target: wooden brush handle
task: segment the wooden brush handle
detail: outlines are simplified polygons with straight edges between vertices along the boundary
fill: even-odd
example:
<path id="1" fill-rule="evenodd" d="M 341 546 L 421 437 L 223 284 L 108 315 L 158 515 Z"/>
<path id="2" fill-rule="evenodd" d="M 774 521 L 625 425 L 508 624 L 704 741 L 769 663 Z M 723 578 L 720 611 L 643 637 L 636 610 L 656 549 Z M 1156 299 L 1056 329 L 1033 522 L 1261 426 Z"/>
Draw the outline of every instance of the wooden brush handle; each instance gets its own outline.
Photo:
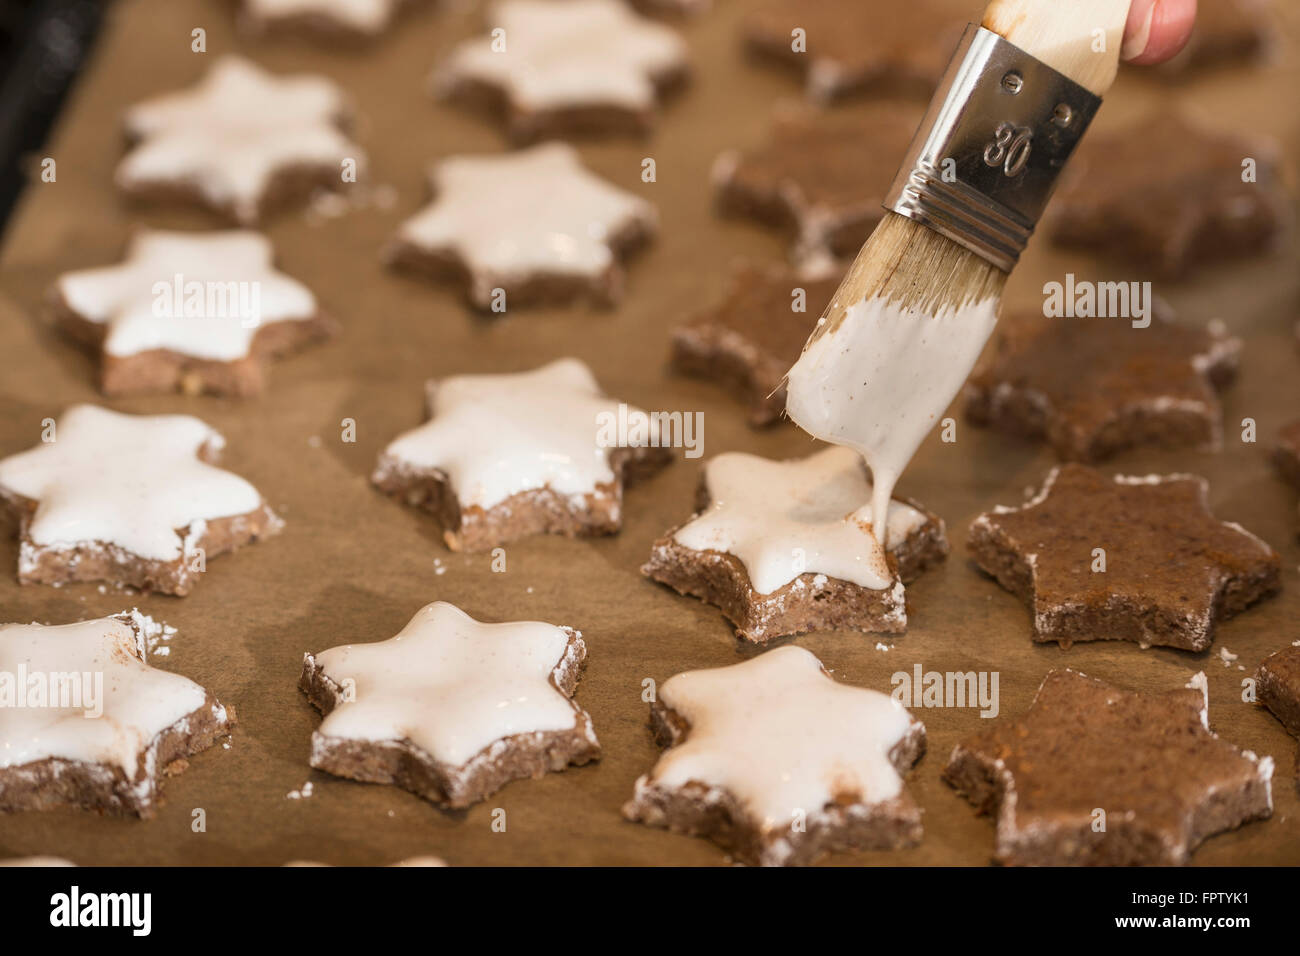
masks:
<path id="1" fill-rule="evenodd" d="M 992 0 L 985 10 L 981 26 L 997 34 L 1098 96 L 1103 95 L 1113 83 L 1117 72 L 1124 28 L 1132 0 Z"/>

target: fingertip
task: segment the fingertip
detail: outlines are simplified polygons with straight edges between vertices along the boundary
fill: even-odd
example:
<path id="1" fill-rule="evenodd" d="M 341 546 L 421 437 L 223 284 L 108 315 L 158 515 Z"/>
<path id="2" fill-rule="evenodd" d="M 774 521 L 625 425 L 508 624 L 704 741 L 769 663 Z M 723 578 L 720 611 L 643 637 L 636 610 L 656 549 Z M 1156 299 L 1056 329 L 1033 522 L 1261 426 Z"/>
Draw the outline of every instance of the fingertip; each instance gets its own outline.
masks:
<path id="1" fill-rule="evenodd" d="M 1126 23 L 1124 45 L 1121 55 L 1125 61 L 1138 65 L 1149 65 L 1163 62 L 1175 56 L 1186 44 L 1192 32 L 1197 12 L 1197 0 L 1134 0 Z"/>

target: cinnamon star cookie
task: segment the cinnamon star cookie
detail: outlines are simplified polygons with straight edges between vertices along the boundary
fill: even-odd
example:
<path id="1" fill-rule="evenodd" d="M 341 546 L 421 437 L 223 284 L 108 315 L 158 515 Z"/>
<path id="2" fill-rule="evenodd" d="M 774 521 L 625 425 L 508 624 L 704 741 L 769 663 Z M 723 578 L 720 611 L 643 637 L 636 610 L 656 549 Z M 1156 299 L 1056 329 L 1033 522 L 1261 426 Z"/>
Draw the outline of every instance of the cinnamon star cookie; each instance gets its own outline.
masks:
<path id="1" fill-rule="evenodd" d="M 236 0 L 239 6 L 240 25 L 254 33 L 307 34 L 326 39 L 359 40 L 373 39 L 388 30 L 402 9 L 422 4 L 426 0 Z"/>
<path id="2" fill-rule="evenodd" d="M 43 810 L 66 805 L 143 817 L 154 816 L 163 774 L 185 769 L 185 758 L 213 746 L 217 739 L 230 733 L 234 716 L 205 689 L 182 676 L 155 669 L 146 663 L 146 643 L 151 633 L 162 628 L 150 618 L 134 611 L 111 617 L 58 626 L 7 624 L 0 627 L 0 811 Z"/>
<path id="3" fill-rule="evenodd" d="M 1180 865 L 1208 837 L 1271 814 L 1273 760 L 1227 744 L 1209 729 L 1206 677 L 1199 672 L 1185 688 L 1157 694 L 1131 693 L 1067 668 L 1049 671 L 1027 713 L 1017 718 L 1000 720 L 955 746 L 942 776 L 982 812 L 996 814 L 995 859 L 1011 865 Z"/>
<path id="4" fill-rule="evenodd" d="M 391 442 L 381 455 L 371 480 L 382 490 L 433 512 L 442 526 L 444 539 L 451 550 L 477 552 L 536 533 L 555 533 L 571 536 L 615 533 L 621 528 L 623 484 L 650 474 L 669 461 L 669 451 L 659 446 L 659 426 L 644 412 L 603 396 L 590 370 L 578 359 L 566 358 L 527 372 L 454 376 L 427 383 L 428 422 Z M 602 427 L 602 421 L 615 422 L 622 414 L 629 424 L 624 445 Z M 644 432 L 631 427 L 634 419 L 644 423 Z"/>
<path id="5" fill-rule="evenodd" d="M 1001 320 L 994 355 L 971 376 L 965 388 L 967 418 L 974 423 L 1035 440 L 1045 439 L 1061 459 L 1094 462 L 1139 445 L 1219 447 L 1222 413 L 1216 392 L 1235 377 L 1241 342 L 1215 329 L 1196 329 L 1178 325 L 1160 308 L 1147 327 L 1135 329 L 1129 319 L 1095 318 L 1046 318 L 1039 314 L 1024 313 Z"/>
<path id="6" fill-rule="evenodd" d="M 273 207 L 287 204 L 318 188 L 343 188 L 345 171 L 354 167 L 359 177 L 366 161 L 363 152 L 340 128 L 350 111 L 342 91 L 328 78 L 313 75 L 275 76 L 239 56 L 221 56 L 201 81 L 190 89 L 159 96 L 131 107 L 124 123 L 133 147 L 117 167 L 116 182 L 129 195 L 144 198 L 182 197 L 196 200 L 242 224 L 256 223 Z"/>
<path id="7" fill-rule="evenodd" d="M 205 233 L 142 231 L 133 238 L 122 264 L 63 273 L 50 293 L 55 322 L 73 337 L 101 354 L 101 389 L 108 396 L 178 389 L 248 396 L 262 391 L 265 368 L 270 360 L 332 335 L 334 324 L 321 313 L 314 296 L 304 285 L 273 269 L 270 240 L 255 232 L 240 231 Z"/>
<path id="8" fill-rule="evenodd" d="M 1045 216 L 1045 230 L 1057 244 L 1098 251 L 1113 259 L 1167 278 L 1182 278 L 1199 266 L 1259 254 L 1272 246 L 1289 218 L 1286 197 L 1277 175 L 1274 145 L 1202 128 L 1166 108 L 1137 125 L 1114 134 L 1091 137 L 1078 149 Z"/>
<path id="9" fill-rule="evenodd" d="M 882 11 L 878 5 L 855 0 L 770 0 L 745 18 L 742 31 L 749 49 L 765 57 L 787 64 L 805 75 L 807 93 L 813 99 L 826 100 L 855 93 L 929 95 L 938 84 L 967 22 L 979 22 L 984 5 L 970 0 L 911 0 Z"/>
<path id="10" fill-rule="evenodd" d="M 783 417 L 786 401 L 785 374 L 795 362 L 839 284 L 839 279 L 806 277 L 786 268 L 743 264 L 733 268 L 722 299 L 672 331 L 670 363 L 677 372 L 717 382 L 748 402 L 750 424 L 768 426 Z"/>
<path id="11" fill-rule="evenodd" d="M 1280 557 L 1266 543 L 1237 524 L 1215 519 L 1207 507 L 1208 481 L 1195 475 L 1107 476 L 1085 465 L 1067 464 L 1052 470 L 1040 491 L 1021 508 L 1001 507 L 978 517 L 969 528 L 968 549 L 979 566 L 1032 607 L 1032 640 L 1070 646 L 1074 641 L 1123 640 L 1201 652 L 1212 644 L 1215 625 L 1276 591 L 1280 585 Z"/>
<path id="12" fill-rule="evenodd" d="M 504 155 L 448 158 L 430 170 L 432 203 L 402 225 L 387 254 L 394 265 L 465 283 L 473 306 L 501 311 L 518 304 L 568 301 L 585 296 L 599 304 L 610 305 L 622 298 L 623 272 L 619 263 L 651 238 L 658 227 L 655 209 L 648 202 L 599 178 L 584 167 L 576 151 L 566 144 L 551 143 Z"/>
<path id="13" fill-rule="evenodd" d="M 434 76 L 434 89 L 444 97 L 485 105 L 505 115 L 512 139 L 530 142 L 541 137 L 624 131 L 645 132 L 653 126 L 656 103 L 663 91 L 685 79 L 687 68 L 685 43 L 672 28 L 636 15 L 624 0 L 503 0 L 488 9 L 492 35 L 468 39 L 456 46 Z"/>
<path id="14" fill-rule="evenodd" d="M 942 520 L 905 500 L 893 499 L 886 519 L 888 556 L 882 553 L 871 526 L 870 506 L 872 487 L 860 456 L 846 448 L 832 447 L 800 460 L 774 461 L 750 454 L 728 453 L 714 457 L 706 466 L 694 517 L 656 541 L 642 573 L 654 580 L 718 606 L 743 638 L 758 643 L 805 631 L 847 628 L 870 632 L 901 632 L 907 623 L 903 584 L 947 555 L 948 545 Z"/>
<path id="15" fill-rule="evenodd" d="M 754 148 L 724 152 L 715 162 L 712 175 L 719 210 L 726 214 L 748 216 L 793 235 L 792 260 L 801 265 L 822 264 L 854 257 L 884 214 L 883 200 L 921 117 L 920 108 L 890 103 L 847 112 L 830 112 L 788 105 L 778 110 L 766 142 Z"/>
<path id="16" fill-rule="evenodd" d="M 42 445 L 0 460 L 0 496 L 16 515 L 19 523 L 19 582 L 57 585 L 77 581 L 101 581 L 177 595 L 188 594 L 210 558 L 275 533 L 283 526 L 250 482 L 213 464 L 225 444 L 222 436 L 199 419 L 180 415 L 134 416 L 88 405 L 74 406 L 44 432 Z"/>
<path id="17" fill-rule="evenodd" d="M 579 631 L 538 622 L 480 623 L 446 601 L 422 607 L 399 634 L 385 642 L 343 645 L 305 658 L 300 687 L 325 717 L 312 739 L 311 766 L 333 774 L 365 782 L 394 784 L 444 807 L 463 808 L 481 800 L 514 779 L 534 777 L 599 758 L 600 749 L 588 714 L 573 701 L 587 651 Z"/>
<path id="18" fill-rule="evenodd" d="M 848 849 L 890 849 L 917 844 L 922 834 L 920 810 L 903 787 L 902 774 L 919 759 L 925 748 L 925 727 L 890 695 L 835 682 L 812 653 L 790 644 L 736 665 L 681 673 L 662 683 L 651 709 L 651 724 L 658 744 L 668 747 L 651 772 L 638 779 L 632 799 L 622 809 L 627 819 L 710 839 L 746 863 L 764 865 L 807 864 L 828 851 Z"/>

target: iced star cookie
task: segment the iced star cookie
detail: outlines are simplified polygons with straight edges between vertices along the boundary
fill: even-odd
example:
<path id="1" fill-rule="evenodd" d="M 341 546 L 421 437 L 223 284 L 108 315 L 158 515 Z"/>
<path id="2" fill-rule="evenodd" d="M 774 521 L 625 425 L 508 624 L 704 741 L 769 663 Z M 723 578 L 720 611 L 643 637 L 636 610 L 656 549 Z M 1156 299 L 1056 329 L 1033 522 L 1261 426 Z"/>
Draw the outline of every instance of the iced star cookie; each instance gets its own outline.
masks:
<path id="1" fill-rule="evenodd" d="M 979 22 L 984 4 L 967 0 L 914 0 L 891 7 L 884 16 L 878 5 L 857 0 L 770 0 L 745 17 L 742 28 L 747 47 L 759 56 L 785 64 L 804 75 L 808 96 L 822 101 L 859 93 L 929 96 L 938 83 L 967 22 Z"/>
<path id="2" fill-rule="evenodd" d="M 718 383 L 748 403 L 750 424 L 758 427 L 773 424 L 783 416 L 786 402 L 785 374 L 798 359 L 816 323 L 838 287 L 840 278 L 813 278 L 785 268 L 742 264 L 733 268 L 723 297 L 717 302 L 672 331 L 670 362 L 674 371 Z"/>
<path id="3" fill-rule="evenodd" d="M 325 717 L 312 739 L 311 766 L 333 774 L 365 782 L 394 784 L 441 806 L 460 809 L 483 799 L 512 780 L 538 777 L 599 758 L 600 749 L 588 714 L 573 699 L 587 652 L 579 631 L 539 622 L 480 623 L 446 601 L 422 607 L 398 635 L 382 642 L 344 645 L 305 658 L 300 687 Z"/>
<path id="4" fill-rule="evenodd" d="M 860 456 L 848 449 L 833 446 L 800 460 L 775 461 L 744 453 L 724 453 L 706 464 L 694 517 L 656 541 L 642 573 L 654 580 L 719 607 L 741 638 L 758 643 L 813 630 L 854 629 L 869 632 L 902 632 L 907 622 L 903 584 L 946 556 L 948 545 L 943 520 L 907 501 L 895 498 L 888 511 L 887 558 L 880 550 L 870 524 L 871 484 Z"/>
<path id="5" fill-rule="evenodd" d="M 674 29 L 636 15 L 624 0 L 504 0 L 491 6 L 487 18 L 492 34 L 465 40 L 455 47 L 433 77 L 434 90 L 441 96 L 486 107 L 504 115 L 511 138 L 522 143 L 544 137 L 611 132 L 646 132 L 653 126 L 657 102 L 664 91 L 684 80 L 687 74 L 686 46 Z"/>
<path id="6" fill-rule="evenodd" d="M 623 271 L 620 263 L 648 241 L 657 230 L 657 213 L 650 203 L 597 177 L 583 166 L 577 152 L 568 144 L 551 143 L 504 155 L 455 157 L 440 161 L 429 173 L 433 199 L 427 207 L 402 224 L 387 253 L 393 265 L 463 282 L 473 305 L 482 309 L 587 298 L 601 305 L 614 305 L 622 297 Z"/>
<path id="7" fill-rule="evenodd" d="M 996 859 L 1011 865 L 1181 865 L 1200 844 L 1213 835 L 1271 815 L 1273 760 L 1226 743 L 1209 729 L 1206 677 L 1197 673 L 1185 688 L 1154 694 L 1131 693 L 1067 668 L 1049 671 L 1028 711 L 1018 718 L 1001 719 L 955 746 L 942 776 L 982 812 L 996 814 Z"/>
<path id="8" fill-rule="evenodd" d="M 177 595 L 187 595 L 211 558 L 275 533 L 283 526 L 249 481 L 213 465 L 225 445 L 222 436 L 199 419 L 180 415 L 136 416 L 88 405 L 70 407 L 48 432 L 51 439 L 29 450 L 0 459 L 0 494 L 19 522 L 18 581 L 58 585 L 78 581 L 101 581 Z"/>
<path id="9" fill-rule="evenodd" d="M 555 533 L 570 536 L 616 533 L 622 526 L 623 485 L 648 475 L 668 462 L 669 452 L 658 446 L 658 425 L 646 417 L 646 435 L 633 435 L 629 428 L 625 446 L 606 440 L 600 422 L 619 415 L 620 403 L 603 395 L 589 369 L 577 359 L 567 358 L 521 373 L 455 376 L 427 383 L 428 422 L 392 441 L 381 455 L 371 480 L 382 490 L 431 511 L 442 525 L 444 539 L 451 550 L 477 552 L 536 533 Z M 641 410 L 622 405 L 626 416 L 644 416 Z"/>
<path id="10" fill-rule="evenodd" d="M 1241 341 L 1215 328 L 1201 329 L 1178 325 L 1162 306 L 1146 328 L 1135 328 L 1128 318 L 1045 318 L 1039 313 L 1023 313 L 1002 319 L 993 356 L 972 374 L 965 388 L 966 413 L 970 422 L 1033 440 L 1046 440 L 1060 459 L 1096 462 L 1133 447 L 1146 445 L 1220 447 L 1223 414 L 1216 392 L 1235 378 Z"/>
<path id="11" fill-rule="evenodd" d="M 189 679 L 148 666 L 145 646 L 150 632 L 161 626 L 136 610 L 111 617 L 58 626 L 10 624 L 0 626 L 0 790 L 0 811 L 43 810 L 65 805 L 142 817 L 154 816 L 163 775 L 183 770 L 187 757 L 207 749 L 232 730 L 234 717 L 211 693 Z"/>
<path id="12" fill-rule="evenodd" d="M 1278 176 L 1275 145 L 1202 128 L 1175 112 L 1163 110 L 1133 127 L 1113 134 L 1090 137 L 1075 154 L 1045 216 L 1044 228 L 1056 244 L 1094 251 L 1159 278 L 1178 279 L 1189 275 L 1198 267 L 1264 253 L 1274 245 L 1289 220 L 1288 201 Z M 1245 160 L 1253 160 L 1253 181 L 1243 181 Z"/>
<path id="13" fill-rule="evenodd" d="M 1032 608 L 1032 640 L 1069 646 L 1076 641 L 1119 640 L 1202 652 L 1212 644 L 1216 624 L 1275 592 L 1280 585 L 1280 557 L 1268 544 L 1235 523 L 1216 519 L 1208 510 L 1208 481 L 1195 475 L 1108 476 L 1084 465 L 1068 464 L 1052 470 L 1040 491 L 1020 508 L 999 507 L 976 518 L 969 529 L 968 548 L 977 565 Z"/>
<path id="14" fill-rule="evenodd" d="M 897 172 L 898 160 L 911 141 L 921 117 L 921 108 L 900 104 L 875 105 L 850 112 L 816 110 L 787 104 L 777 111 L 766 142 L 753 148 L 723 152 L 714 163 L 712 175 L 718 209 L 724 214 L 754 218 L 792 236 L 791 259 L 798 265 L 815 265 L 853 258 L 884 215 L 883 199 Z"/>
<path id="15" fill-rule="evenodd" d="M 768 866 L 810 863 L 826 852 L 848 849 L 890 849 L 917 844 L 922 834 L 920 810 L 903 787 L 902 776 L 925 750 L 925 727 L 890 695 L 835 682 L 812 653 L 790 644 L 736 665 L 681 673 L 662 683 L 651 709 L 651 724 L 657 743 L 668 748 L 650 772 L 639 778 L 623 813 L 628 819 L 712 840 L 744 862 Z"/>
<path id="16" fill-rule="evenodd" d="M 303 284 L 272 268 L 272 246 L 262 234 L 246 231 L 196 233 L 142 231 L 132 239 L 122 264 L 63 273 L 49 293 L 55 323 L 73 338 L 101 355 L 100 387 L 107 396 L 173 390 L 249 396 L 262 391 L 266 366 L 271 360 L 332 335 L 335 326 L 320 310 L 314 296 Z"/>
<path id="17" fill-rule="evenodd" d="M 424 4 L 427 0 L 233 0 L 238 6 L 238 18 L 241 27 L 251 33 L 304 34 L 331 40 L 370 40 L 386 32 L 404 9 Z"/>
<path id="18" fill-rule="evenodd" d="M 257 223 L 270 209 L 290 204 L 318 188 L 341 189 L 345 171 L 354 167 L 358 177 L 366 164 L 363 152 L 341 129 L 350 111 L 344 94 L 330 79 L 313 75 L 276 76 L 241 58 L 229 55 L 220 57 L 201 81 L 189 89 L 164 95 L 136 104 L 126 114 L 125 127 L 133 146 L 117 168 L 116 183 L 127 195 L 146 199 L 178 197 L 200 202 L 241 224 Z"/>

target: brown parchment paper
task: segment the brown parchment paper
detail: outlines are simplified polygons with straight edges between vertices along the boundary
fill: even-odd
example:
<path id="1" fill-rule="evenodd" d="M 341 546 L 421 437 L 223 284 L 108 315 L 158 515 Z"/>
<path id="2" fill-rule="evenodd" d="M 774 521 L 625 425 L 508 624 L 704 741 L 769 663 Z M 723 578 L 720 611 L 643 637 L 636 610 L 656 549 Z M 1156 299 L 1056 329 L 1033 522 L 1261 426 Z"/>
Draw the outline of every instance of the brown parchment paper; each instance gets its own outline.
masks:
<path id="1" fill-rule="evenodd" d="M 715 11 L 681 26 L 690 46 L 693 84 L 665 107 L 653 137 L 583 142 L 582 156 L 601 175 L 656 202 L 663 220 L 660 240 L 631 266 L 626 299 L 617 310 L 531 309 L 488 320 L 467 310 L 457 290 L 386 271 L 378 252 L 399 221 L 425 201 L 424 166 L 447 154 L 504 149 L 500 128 L 481 116 L 432 101 L 424 80 L 438 57 L 482 20 L 464 4 L 411 14 L 392 37 L 359 51 L 237 36 L 228 4 L 203 0 L 121 0 L 45 154 L 57 159 L 57 182 L 32 185 L 7 232 L 0 262 L 0 455 L 33 446 L 42 420 L 75 402 L 97 402 L 93 360 L 39 322 L 41 293 L 62 270 L 117 262 L 133 225 L 209 229 L 219 223 L 201 210 L 129 206 L 112 189 L 112 170 L 124 151 L 119 118 L 131 102 L 192 83 L 221 51 L 237 50 L 276 70 L 327 73 L 354 94 L 374 182 L 396 187 L 397 204 L 314 224 L 299 211 L 274 218 L 267 227 L 284 270 L 308 283 L 345 329 L 337 341 L 274 366 L 265 396 L 248 402 L 163 395 L 110 403 L 126 412 L 191 412 L 227 436 L 226 466 L 253 481 L 288 523 L 282 536 L 214 561 L 190 597 L 130 596 L 94 585 L 19 588 L 12 534 L 0 539 L 0 607 L 5 621 L 62 623 L 137 606 L 180 630 L 156 665 L 191 677 L 236 706 L 240 723 L 231 747 L 202 753 L 164 787 L 165 803 L 154 820 L 111 819 L 73 810 L 0 817 L 0 857 L 52 853 L 83 864 L 278 864 L 301 858 L 336 864 L 383 864 L 416 854 L 438 854 L 453 864 L 722 864 L 726 857 L 710 843 L 624 822 L 618 809 L 655 758 L 641 681 L 750 657 L 715 609 L 647 582 L 638 573 L 653 538 L 689 514 L 701 463 L 682 459 L 627 494 L 623 533 L 596 541 L 538 537 L 507 546 L 507 571 L 493 574 L 490 556 L 448 553 L 431 518 L 379 495 L 366 480 L 382 444 L 422 420 L 422 382 L 452 372 L 521 370 L 565 354 L 588 361 L 609 394 L 650 409 L 704 412 L 704 450 L 798 456 L 814 447 L 793 425 L 751 431 L 740 403 L 709 383 L 670 377 L 665 366 L 670 326 L 717 295 L 732 258 L 781 259 L 787 239 L 746 222 L 719 220 L 711 209 L 710 165 L 718 152 L 762 137 L 773 103 L 800 91 L 794 76 L 747 59 L 737 39 L 741 0 L 718 0 Z M 899 488 L 944 516 L 955 546 L 950 560 L 909 587 L 910 629 L 881 652 L 875 637 L 831 632 L 797 638 L 843 681 L 888 691 L 895 671 L 998 671 L 1002 715 L 1023 711 L 1048 668 L 1067 664 L 1127 688 L 1153 691 L 1181 686 L 1198 669 L 1209 675 L 1211 726 L 1231 742 L 1277 759 L 1273 819 L 1213 838 L 1193 857 L 1197 864 L 1300 863 L 1300 807 L 1294 782 L 1297 744 L 1261 706 L 1242 702 L 1242 682 L 1267 654 L 1300 637 L 1296 495 L 1271 472 L 1266 447 L 1300 399 L 1296 249 L 1289 244 L 1275 255 L 1156 287 L 1192 323 L 1218 318 L 1246 339 L 1240 381 L 1226 393 L 1224 451 L 1133 452 L 1113 462 L 1123 472 L 1195 471 L 1209 477 L 1214 511 L 1260 534 L 1284 555 L 1283 593 L 1221 626 L 1213 649 L 1203 655 L 1101 642 L 1064 650 L 1030 643 L 1027 608 L 974 569 L 963 552 L 972 517 L 997 503 L 1018 503 L 1054 462 L 1048 451 L 959 423 L 956 443 L 927 440 Z M 399 789 L 338 780 L 308 768 L 309 737 L 319 718 L 296 688 L 303 651 L 392 636 L 422 604 L 443 598 L 486 620 L 539 619 L 581 628 L 591 653 L 578 698 L 591 713 L 605 752 L 599 764 L 512 785 L 466 812 L 445 812 Z M 1295 11 L 1276 52 L 1262 65 L 1221 69 L 1173 85 L 1126 69 L 1096 124 L 1115 129 L 1152 109 L 1186 108 L 1226 128 L 1273 135 L 1295 155 Z M 938 778 L 953 743 L 982 723 L 975 709 L 921 709 L 930 749 L 906 782 L 924 809 L 925 840 L 910 851 L 836 855 L 831 863 L 984 865 L 990 859 L 994 828 Z M 1069 272 L 1115 279 L 1144 279 L 1123 267 L 1063 253 L 1037 241 L 1011 280 L 1008 303 L 1039 305 L 1042 282 Z M 1238 441 L 1243 417 L 1258 422 L 1259 444 Z M 655 158 L 658 182 L 641 183 L 641 159 Z M 207 30 L 207 54 L 190 52 L 195 27 Z M 341 442 L 341 419 L 356 420 L 356 443 Z M 506 831 L 492 831 L 493 809 L 505 809 Z M 193 832 L 195 809 L 205 811 L 206 831 Z M 286 798 L 311 780 L 310 798 Z M 1239 656 L 1225 667 L 1221 647 Z"/>

